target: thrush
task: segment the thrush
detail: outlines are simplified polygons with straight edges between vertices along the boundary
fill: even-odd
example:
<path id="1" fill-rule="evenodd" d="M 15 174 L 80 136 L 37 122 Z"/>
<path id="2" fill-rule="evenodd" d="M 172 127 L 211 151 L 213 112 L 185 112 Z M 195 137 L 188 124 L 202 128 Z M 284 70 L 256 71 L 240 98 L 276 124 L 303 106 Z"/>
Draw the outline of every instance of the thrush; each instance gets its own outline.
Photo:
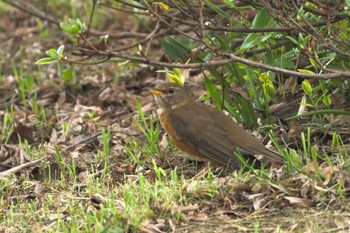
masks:
<path id="1" fill-rule="evenodd" d="M 252 135 L 233 121 L 230 117 L 208 105 L 196 100 L 191 90 L 187 87 L 182 87 L 175 83 L 167 82 L 158 82 L 154 89 L 147 89 L 154 96 L 159 108 L 158 113 L 161 124 L 175 146 L 187 153 L 193 158 L 209 162 L 235 170 L 239 169 L 242 165 L 241 161 L 235 155 L 235 150 L 238 150 L 244 158 L 251 161 L 255 159 L 254 155 L 262 155 L 271 161 L 282 163 L 285 161 L 284 157 L 276 151 L 267 148 Z"/>

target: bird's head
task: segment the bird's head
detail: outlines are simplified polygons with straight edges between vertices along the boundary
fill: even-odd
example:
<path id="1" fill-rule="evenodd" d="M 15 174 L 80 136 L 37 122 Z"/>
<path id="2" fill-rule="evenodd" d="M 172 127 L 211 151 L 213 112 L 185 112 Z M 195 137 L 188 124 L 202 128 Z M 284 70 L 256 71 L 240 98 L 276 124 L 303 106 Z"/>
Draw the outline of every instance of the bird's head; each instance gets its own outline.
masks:
<path id="1" fill-rule="evenodd" d="M 193 94 L 189 89 L 185 87 L 181 87 L 181 86 L 175 83 L 169 82 L 157 82 L 154 88 L 149 88 L 146 90 L 154 96 L 157 103 L 160 108 L 161 113 L 166 110 L 173 109 L 174 109 L 183 105 L 193 100 Z"/>

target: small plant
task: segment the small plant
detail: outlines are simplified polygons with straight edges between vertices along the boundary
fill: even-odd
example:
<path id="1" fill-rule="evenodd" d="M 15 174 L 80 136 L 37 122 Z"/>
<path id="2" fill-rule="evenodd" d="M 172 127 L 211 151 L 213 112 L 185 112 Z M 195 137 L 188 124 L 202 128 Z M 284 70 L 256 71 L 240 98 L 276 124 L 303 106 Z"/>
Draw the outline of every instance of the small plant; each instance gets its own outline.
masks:
<path id="1" fill-rule="evenodd" d="M 185 81 L 186 77 L 185 76 L 184 71 L 178 68 L 175 68 L 171 70 L 166 69 L 164 70 L 160 70 L 156 72 L 162 72 L 166 73 L 168 81 L 176 83 L 180 85 L 180 86 L 184 86 Z"/>
<path id="2" fill-rule="evenodd" d="M 40 65 L 45 65 L 53 63 L 57 63 L 57 68 L 59 77 L 63 80 L 65 84 L 68 84 L 74 81 L 75 74 L 75 70 L 73 68 L 69 68 L 68 66 L 63 63 L 67 61 L 67 57 L 63 55 L 64 49 L 64 45 L 60 45 L 57 49 L 49 49 L 46 53 L 47 57 L 42 58 L 38 60 L 37 60 L 35 64 Z M 73 36 L 75 39 L 78 35 L 82 35 L 82 34 L 86 29 L 86 25 L 83 23 L 78 19 L 74 20 L 72 19 L 68 19 L 68 22 L 62 22 L 60 25 L 61 29 L 69 35 Z"/>
<path id="3" fill-rule="evenodd" d="M 35 62 L 35 64 L 41 65 L 45 64 L 49 64 L 57 62 L 60 62 L 64 60 L 63 52 L 64 50 L 64 46 L 62 45 L 57 49 L 51 49 L 47 51 L 46 52 L 47 57 L 42 58 Z M 59 69 L 60 71 L 60 67 L 58 67 Z"/>
<path id="4" fill-rule="evenodd" d="M 97 153 L 97 157 L 102 159 L 103 165 L 103 170 L 106 175 L 109 171 L 110 163 L 109 157 L 110 159 L 110 144 L 111 134 L 110 129 L 104 130 L 106 129 L 102 129 L 102 141 L 103 151 L 100 151 L 100 149 Z"/>
<path id="5" fill-rule="evenodd" d="M 155 172 L 157 179 L 160 182 L 162 182 L 163 179 L 162 178 L 166 179 L 167 176 L 165 171 L 160 167 L 157 166 L 154 160 L 152 160 L 153 166 L 153 168 Z"/>
<path id="6" fill-rule="evenodd" d="M 63 80 L 65 84 L 71 83 L 74 79 L 75 76 L 74 69 L 66 67 L 65 69 L 65 66 L 63 62 L 67 59 L 63 54 L 64 50 L 64 46 L 62 45 L 57 49 L 51 49 L 47 51 L 46 52 L 47 57 L 42 58 L 38 60 L 35 64 L 40 65 L 45 65 L 53 63 L 57 63 L 57 68 L 59 77 Z"/>
<path id="7" fill-rule="evenodd" d="M 158 147 L 158 141 L 160 133 L 159 127 L 159 123 L 153 119 L 152 115 L 149 115 L 148 120 L 149 118 L 149 122 L 147 122 L 147 120 L 142 110 L 140 103 L 136 100 L 136 105 L 139 118 L 140 116 L 141 122 L 135 118 L 133 116 L 133 121 L 137 126 L 141 132 L 145 135 L 148 140 L 148 144 L 150 148 L 149 153 L 154 154 L 159 154 Z"/>
<path id="8" fill-rule="evenodd" d="M 36 61 L 35 64 L 40 65 L 45 65 L 53 63 L 57 63 L 57 68 L 59 77 L 66 83 L 71 83 L 74 79 L 74 69 L 71 69 L 67 67 L 65 68 L 63 64 L 63 62 L 67 61 L 67 56 L 66 58 L 63 54 L 64 50 L 64 46 L 62 45 L 57 49 L 49 49 L 46 53 L 47 57 L 42 58 Z M 86 30 L 87 28 L 85 24 L 80 21 L 80 19 L 68 19 L 68 22 L 64 22 L 60 23 L 60 25 L 61 29 L 69 35 L 75 38 L 79 35 L 81 36 Z"/>
<path id="9" fill-rule="evenodd" d="M 34 84 L 34 79 L 32 75 L 28 75 L 24 77 L 23 73 L 23 69 L 22 64 L 19 68 L 14 65 L 16 64 L 12 64 L 12 67 L 14 75 L 17 81 L 21 96 L 22 100 L 24 106 L 27 106 L 27 100 L 30 93 L 32 92 Z"/>
<path id="10" fill-rule="evenodd" d="M 87 30 L 85 23 L 82 23 L 79 18 L 75 19 L 68 19 L 68 22 L 61 22 L 60 25 L 61 29 L 69 35 L 73 36 L 77 36 L 82 34 L 83 33 Z"/>
<path id="11" fill-rule="evenodd" d="M 302 83 L 302 88 L 304 92 L 308 97 L 311 103 L 309 105 L 308 103 L 304 104 L 304 105 L 318 109 L 320 108 L 322 103 L 325 107 L 330 107 L 332 103 L 332 100 L 330 94 L 328 94 L 333 85 L 338 85 L 336 84 L 330 83 L 326 84 L 322 79 L 319 83 L 319 85 L 313 88 L 310 83 L 306 78 Z"/>
<path id="12" fill-rule="evenodd" d="M 6 110 L 3 119 L 2 132 L 0 138 L 2 142 L 4 139 L 4 144 L 8 144 L 7 143 L 11 136 L 14 130 L 15 124 L 14 110 L 12 106 L 11 106 L 10 110 Z"/>

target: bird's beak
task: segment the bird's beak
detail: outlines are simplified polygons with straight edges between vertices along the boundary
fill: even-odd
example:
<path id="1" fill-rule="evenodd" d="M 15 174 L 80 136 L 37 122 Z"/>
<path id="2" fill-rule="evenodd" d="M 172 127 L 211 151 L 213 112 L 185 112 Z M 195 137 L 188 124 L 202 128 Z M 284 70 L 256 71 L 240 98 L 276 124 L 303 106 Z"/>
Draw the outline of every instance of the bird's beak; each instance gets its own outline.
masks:
<path id="1" fill-rule="evenodd" d="M 164 93 L 155 89 L 151 89 L 147 90 L 148 92 L 154 95 L 161 96 L 159 95 L 164 95 L 162 94 Z"/>
<path id="2" fill-rule="evenodd" d="M 159 95 L 163 95 L 164 94 L 160 91 L 151 87 L 147 87 L 142 89 L 145 91 L 149 91 L 148 92 L 154 95 L 161 96 Z"/>
<path id="3" fill-rule="evenodd" d="M 164 83 L 164 81 L 163 80 L 159 80 L 159 79 L 155 81 L 149 86 L 142 89 L 145 91 L 147 91 L 152 94 L 156 96 L 160 96 L 164 94 L 164 93 L 156 89 L 155 86 L 159 83 Z"/>

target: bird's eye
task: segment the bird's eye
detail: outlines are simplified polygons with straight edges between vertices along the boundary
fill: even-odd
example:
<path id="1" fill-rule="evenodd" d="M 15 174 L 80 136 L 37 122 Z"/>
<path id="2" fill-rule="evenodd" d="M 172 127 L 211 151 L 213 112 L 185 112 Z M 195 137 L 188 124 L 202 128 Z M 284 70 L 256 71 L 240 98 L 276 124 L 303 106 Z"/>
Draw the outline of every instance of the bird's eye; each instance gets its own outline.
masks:
<path id="1" fill-rule="evenodd" d="M 168 91 L 169 95 L 170 94 L 174 93 L 174 88 L 169 88 Z"/>

